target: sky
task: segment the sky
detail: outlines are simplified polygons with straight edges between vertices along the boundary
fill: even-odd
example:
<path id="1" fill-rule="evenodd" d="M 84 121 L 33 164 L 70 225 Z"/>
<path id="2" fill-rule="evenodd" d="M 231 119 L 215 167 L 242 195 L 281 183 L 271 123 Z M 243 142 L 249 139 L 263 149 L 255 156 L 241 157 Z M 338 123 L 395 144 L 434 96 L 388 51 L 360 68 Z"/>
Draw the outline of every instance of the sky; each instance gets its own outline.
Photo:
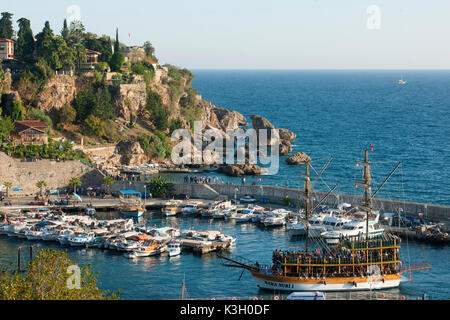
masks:
<path id="1" fill-rule="evenodd" d="M 140 45 L 149 40 L 156 49 L 156 54 L 162 64 L 167 63 L 191 69 L 393 69 L 397 70 L 420 69 L 450 69 L 450 0 L 425 1 L 421 0 L 283 0 L 161 0 L 129 1 L 103 0 L 46 0 L 32 1 L 16 0 L 2 3 L 0 11 L 13 12 L 15 21 L 22 17 L 30 19 L 32 28 L 35 33 L 42 31 L 45 20 L 49 21 L 55 33 L 59 33 L 64 19 L 80 19 L 88 31 L 101 35 L 105 34 L 115 37 L 115 27 L 119 28 L 120 41 L 128 45 Z"/>

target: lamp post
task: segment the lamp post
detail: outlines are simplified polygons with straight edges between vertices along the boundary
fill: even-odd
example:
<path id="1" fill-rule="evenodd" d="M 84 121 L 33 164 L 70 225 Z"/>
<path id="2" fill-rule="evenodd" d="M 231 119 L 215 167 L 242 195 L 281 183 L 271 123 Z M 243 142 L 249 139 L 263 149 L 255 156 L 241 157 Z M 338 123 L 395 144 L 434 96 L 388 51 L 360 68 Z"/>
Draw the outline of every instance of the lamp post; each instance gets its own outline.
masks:
<path id="1" fill-rule="evenodd" d="M 237 188 L 235 188 L 235 204 L 237 204 L 237 192 L 240 190 Z"/>
<path id="2" fill-rule="evenodd" d="M 146 185 L 144 185 L 144 205 L 146 205 L 147 194 L 146 193 Z"/>

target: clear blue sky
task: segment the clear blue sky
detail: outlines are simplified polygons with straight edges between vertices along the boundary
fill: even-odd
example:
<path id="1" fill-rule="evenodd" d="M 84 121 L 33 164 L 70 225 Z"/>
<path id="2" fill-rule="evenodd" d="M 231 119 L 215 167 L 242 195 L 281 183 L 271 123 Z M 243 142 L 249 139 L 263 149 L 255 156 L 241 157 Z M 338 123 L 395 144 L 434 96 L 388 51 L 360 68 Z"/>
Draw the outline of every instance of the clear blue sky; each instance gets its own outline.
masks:
<path id="1" fill-rule="evenodd" d="M 147 40 L 151 41 L 161 62 L 194 69 L 206 68 L 217 69 L 419 69 L 450 69 L 450 0 L 425 0 L 279 0 L 157 0 L 137 1 L 69 0 L 45 0 L 33 1 L 15 0 L 1 3 L 1 11 L 8 11 L 14 14 L 14 20 L 24 17 L 30 19 L 35 33 L 41 30 L 45 21 L 49 20 L 55 32 L 61 31 L 63 19 L 72 16 L 66 10 L 73 5 L 79 6 L 82 22 L 90 32 L 115 36 L 115 27 L 119 28 L 121 42 L 131 45 L 140 45 Z M 371 15 L 365 12 L 370 5 L 376 5 L 380 10 L 380 29 L 370 30 L 367 26 L 367 21 Z"/>

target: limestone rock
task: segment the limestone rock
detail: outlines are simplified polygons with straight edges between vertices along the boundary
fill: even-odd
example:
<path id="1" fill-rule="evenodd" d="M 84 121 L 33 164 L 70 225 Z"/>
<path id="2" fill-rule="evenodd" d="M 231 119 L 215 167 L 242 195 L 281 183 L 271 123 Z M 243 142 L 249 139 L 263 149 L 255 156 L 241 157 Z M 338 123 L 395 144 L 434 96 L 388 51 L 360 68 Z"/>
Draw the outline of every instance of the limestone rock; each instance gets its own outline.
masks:
<path id="1" fill-rule="evenodd" d="M 297 137 L 297 135 L 291 131 L 290 131 L 286 129 L 281 128 L 280 130 L 279 128 L 279 135 L 281 140 L 292 141 Z"/>
<path id="2" fill-rule="evenodd" d="M 247 164 L 243 165 L 233 164 L 235 165 L 231 165 L 220 167 L 217 172 L 223 173 L 229 176 L 240 177 L 238 176 L 249 175 L 258 175 L 262 174 L 262 170 L 259 166 L 251 164 Z"/>
<path id="3" fill-rule="evenodd" d="M 76 87 L 75 78 L 68 75 L 56 75 L 52 77 L 46 85 L 44 89 L 37 97 L 36 104 L 41 110 L 46 111 L 50 111 L 54 109 L 59 110 L 65 105 L 71 103 L 75 97 L 76 93 Z"/>
<path id="4" fill-rule="evenodd" d="M 309 156 L 302 152 L 297 152 L 292 155 L 292 156 L 287 159 L 286 158 L 286 163 L 290 165 L 299 165 L 304 164 L 312 159 Z"/>
<path id="5" fill-rule="evenodd" d="M 281 140 L 280 143 L 280 148 L 279 153 L 281 156 L 285 156 L 289 155 L 292 151 L 293 150 L 291 145 L 290 142 L 289 142 L 285 140 Z"/>
<path id="6" fill-rule="evenodd" d="M 121 155 L 120 161 L 122 165 L 130 166 L 139 165 L 148 162 L 149 159 L 141 147 L 139 142 L 128 142 L 122 141 L 117 144 L 116 149 L 116 153 Z"/>
<path id="7" fill-rule="evenodd" d="M 129 122 L 131 113 L 136 118 L 141 111 L 145 109 L 147 97 L 147 94 L 145 82 L 142 81 L 137 83 L 129 84 L 122 84 L 119 86 L 119 90 L 114 103 L 116 115 L 122 118 Z"/>

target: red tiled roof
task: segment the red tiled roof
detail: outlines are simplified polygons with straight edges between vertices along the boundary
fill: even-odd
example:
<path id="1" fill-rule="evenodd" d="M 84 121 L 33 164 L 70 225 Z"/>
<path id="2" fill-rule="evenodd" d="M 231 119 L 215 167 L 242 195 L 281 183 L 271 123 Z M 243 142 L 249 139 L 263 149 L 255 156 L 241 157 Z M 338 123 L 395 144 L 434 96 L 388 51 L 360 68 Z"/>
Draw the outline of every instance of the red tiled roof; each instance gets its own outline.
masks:
<path id="1" fill-rule="evenodd" d="M 0 38 L 0 42 L 16 42 L 13 40 L 4 38 Z"/>
<path id="2" fill-rule="evenodd" d="M 39 121 L 33 120 L 31 121 L 16 121 L 15 124 L 15 132 L 21 132 L 28 129 L 32 128 L 37 130 L 41 129 L 40 131 L 43 129 L 47 129 L 48 127 L 43 121 Z"/>
<path id="3" fill-rule="evenodd" d="M 91 54 L 91 55 L 95 54 L 100 55 L 103 53 L 89 49 L 86 48 L 86 54 Z"/>

